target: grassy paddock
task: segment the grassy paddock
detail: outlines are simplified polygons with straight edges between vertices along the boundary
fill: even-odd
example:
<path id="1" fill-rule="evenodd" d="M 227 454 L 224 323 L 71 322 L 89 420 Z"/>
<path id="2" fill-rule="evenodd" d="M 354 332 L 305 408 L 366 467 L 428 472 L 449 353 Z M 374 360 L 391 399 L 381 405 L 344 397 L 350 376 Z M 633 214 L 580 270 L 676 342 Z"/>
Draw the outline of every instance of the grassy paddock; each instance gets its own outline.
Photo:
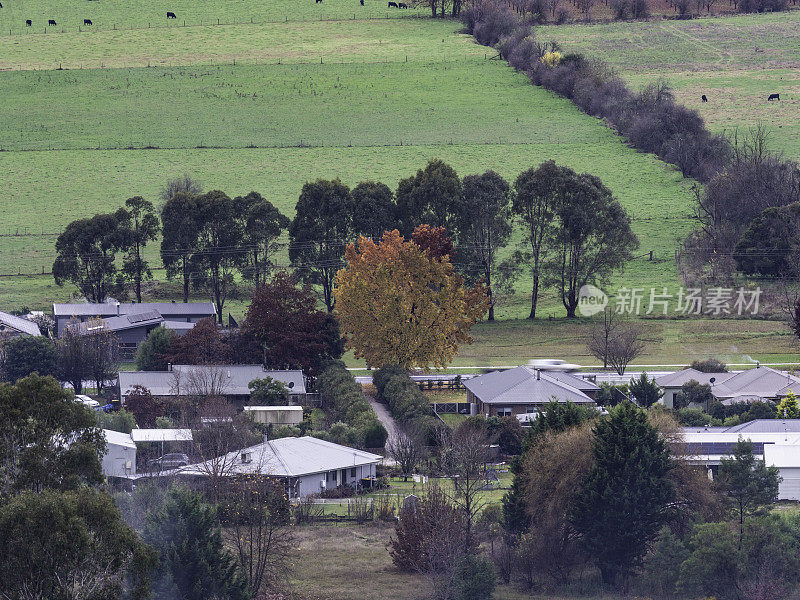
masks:
<path id="1" fill-rule="evenodd" d="M 677 21 L 660 21 L 543 27 L 538 32 L 540 39 L 557 40 L 568 51 L 579 51 L 608 62 L 627 80 L 637 86 L 664 78 L 672 85 L 679 103 L 698 110 L 711 129 L 719 132 L 764 123 L 771 131 L 771 146 L 793 159 L 800 159 L 800 123 L 797 118 L 800 107 L 800 54 L 796 51 L 800 40 L 800 11 L 785 13 L 747 15 Z M 781 102 L 767 102 L 767 95 L 780 92 Z M 703 93 L 709 98 L 707 104 L 700 101 Z"/>
<path id="2" fill-rule="evenodd" d="M 470 36 L 454 33 L 458 25 L 450 21 L 394 19 L 359 20 L 324 22 L 320 21 L 148 29 L 142 30 L 102 30 L 89 33 L 56 35 L 0 36 L 0 70 L 22 70 L 120 68 L 210 64 L 255 64 L 334 63 L 364 63 L 451 60 L 464 56 L 483 56 L 488 50 L 472 43 Z"/>
<path id="3" fill-rule="evenodd" d="M 221 24 L 263 22 L 311 21 L 360 18 L 393 18 L 408 17 L 418 13 L 424 15 L 426 11 L 388 9 L 385 0 L 366 0 L 363 8 L 357 0 L 325 0 L 320 3 L 310 0 L 291 2 L 284 0 L 238 0 L 234 2 L 193 2 L 189 0 L 138 0 L 134 2 L 72 2 L 68 0 L 10 0 L 0 11 L 0 34 L 15 37 L 30 35 L 46 35 L 54 37 L 80 32 L 87 37 L 98 30 L 163 28 L 176 29 L 186 26 L 216 25 L 218 19 Z M 175 13 L 176 19 L 167 19 L 167 10 Z M 58 22 L 56 27 L 48 27 L 49 18 Z M 92 26 L 83 26 L 84 18 L 92 21 Z M 31 28 L 25 25 L 27 18 L 33 22 Z"/>

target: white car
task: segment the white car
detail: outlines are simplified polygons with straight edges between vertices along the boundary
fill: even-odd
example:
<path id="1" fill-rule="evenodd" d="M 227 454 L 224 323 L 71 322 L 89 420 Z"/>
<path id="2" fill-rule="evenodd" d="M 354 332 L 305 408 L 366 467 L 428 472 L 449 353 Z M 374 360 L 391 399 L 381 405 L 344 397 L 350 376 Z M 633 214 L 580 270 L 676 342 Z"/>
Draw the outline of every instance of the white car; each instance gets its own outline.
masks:
<path id="1" fill-rule="evenodd" d="M 569 363 L 560 359 L 534 359 L 529 361 L 528 366 L 537 369 L 544 371 L 555 371 L 572 372 L 580 370 L 580 365 Z"/>
<path id="2" fill-rule="evenodd" d="M 95 410 L 100 410 L 100 403 L 85 395 L 76 395 L 75 398 L 76 401 L 81 403 L 88 408 Z"/>

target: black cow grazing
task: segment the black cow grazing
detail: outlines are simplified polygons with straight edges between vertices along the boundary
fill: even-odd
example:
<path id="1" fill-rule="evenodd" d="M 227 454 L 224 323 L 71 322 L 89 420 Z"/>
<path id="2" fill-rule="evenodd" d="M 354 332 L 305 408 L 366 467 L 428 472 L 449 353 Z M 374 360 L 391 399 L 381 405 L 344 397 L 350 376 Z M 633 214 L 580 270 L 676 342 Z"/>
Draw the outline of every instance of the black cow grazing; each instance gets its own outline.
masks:
<path id="1" fill-rule="evenodd" d="M 404 3 L 400 2 L 399 1 L 398 6 L 401 9 L 407 9 L 408 7 L 408 5 Z"/>
<path id="2" fill-rule="evenodd" d="M 48 25 L 56 26 L 57 24 L 55 20 L 50 19 L 48 22 Z"/>
<path id="3" fill-rule="evenodd" d="M 93 25 L 92 21 L 89 19 L 84 19 L 83 24 L 86 25 L 90 26 Z"/>
<path id="4" fill-rule="evenodd" d="M 360 0 L 360 5 L 363 6 L 364 6 L 364 0 Z"/>
<path id="5" fill-rule="evenodd" d="M 174 12 L 169 12 L 169 10 L 166 14 L 166 18 L 170 18 L 175 19 L 177 18 Z"/>
<path id="6" fill-rule="evenodd" d="M 389 8 L 393 7 L 398 8 L 398 4 L 395 2 L 391 1 L 387 3 Z"/>
<path id="7" fill-rule="evenodd" d="M 768 98 L 768 101 L 776 100 L 780 101 L 780 95 L 777 93 L 773 94 L 770 94 Z"/>
<path id="8" fill-rule="evenodd" d="M 708 100 L 706 96 L 707 95 L 702 95 L 701 98 L 703 103 L 708 102 Z"/>
<path id="9" fill-rule="evenodd" d="M 32 27 L 32 22 L 29 18 L 27 21 L 26 19 L 26 26 L 30 27 L 31 25 Z"/>

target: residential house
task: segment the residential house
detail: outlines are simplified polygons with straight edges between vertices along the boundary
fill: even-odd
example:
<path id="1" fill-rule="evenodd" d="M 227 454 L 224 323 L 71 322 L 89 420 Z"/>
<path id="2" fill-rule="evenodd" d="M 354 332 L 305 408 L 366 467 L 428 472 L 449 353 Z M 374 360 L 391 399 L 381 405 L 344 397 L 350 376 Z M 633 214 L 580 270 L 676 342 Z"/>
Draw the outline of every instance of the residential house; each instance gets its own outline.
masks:
<path id="1" fill-rule="evenodd" d="M 289 498 L 300 498 L 332 488 L 346 485 L 354 487 L 371 486 L 376 477 L 376 467 L 383 457 L 312 437 L 306 436 L 297 438 L 289 437 L 268 441 L 197 464 L 178 469 L 176 473 L 183 476 L 206 476 L 210 473 L 221 473 L 225 476 L 262 475 L 283 480 Z"/>
<path id="2" fill-rule="evenodd" d="M 37 324 L 24 318 L 0 311 L 0 339 L 24 336 L 40 336 L 41 333 Z"/>
<path id="3" fill-rule="evenodd" d="M 590 406 L 595 406 L 595 398 L 599 388 L 596 384 L 577 375 L 556 371 L 544 371 L 528 366 L 522 366 L 507 370 L 496 371 L 466 380 L 464 384 L 467 390 L 467 399 L 471 406 L 471 414 L 479 414 L 487 416 L 503 416 L 514 415 L 522 420 L 526 420 L 524 416 L 537 414 L 539 409 L 551 401 L 568 402 Z"/>
<path id="4" fill-rule="evenodd" d="M 102 303 L 53 303 L 53 312 L 56 336 L 60 337 L 69 321 L 76 320 L 83 322 L 95 318 L 105 318 L 147 313 L 155 311 L 163 317 L 163 321 L 172 322 L 195 323 L 205 318 L 216 317 L 216 310 L 212 302 L 188 303 L 165 302 L 147 303 L 122 303 L 114 301 Z"/>
<path id="5" fill-rule="evenodd" d="M 747 440 L 753 443 L 753 451 L 757 458 L 764 461 L 768 466 L 778 466 L 782 480 L 779 486 L 778 498 L 782 500 L 800 500 L 800 419 L 767 419 L 757 420 L 731 427 L 687 427 L 682 429 L 682 435 L 685 445 L 685 449 L 689 462 L 707 467 L 710 477 L 714 477 L 722 459 L 730 456 L 738 440 Z"/>
<path id="6" fill-rule="evenodd" d="M 163 398 L 169 397 L 199 395 L 208 396 L 224 396 L 234 403 L 242 407 L 249 398 L 251 391 L 248 386 L 254 380 L 268 377 L 285 384 L 289 389 L 292 404 L 302 404 L 306 398 L 305 379 L 301 370 L 266 370 L 263 365 L 172 365 L 168 371 L 120 371 L 118 376 L 120 395 L 120 401 L 124 404 L 126 397 L 136 385 L 146 387 L 153 396 Z"/>
<path id="7" fill-rule="evenodd" d="M 132 360 L 135 356 L 138 347 L 147 337 L 149 332 L 165 323 L 162 316 L 157 310 L 151 310 L 146 312 L 115 316 L 73 323 L 67 323 L 66 327 L 81 335 L 88 335 L 103 331 L 107 331 L 116 335 L 119 342 L 121 360 Z"/>
<path id="8" fill-rule="evenodd" d="M 792 390 L 800 393 L 800 378 L 768 367 L 761 366 L 756 368 L 738 372 L 718 373 L 706 373 L 689 368 L 656 378 L 656 382 L 664 391 L 662 402 L 665 406 L 673 408 L 675 397 L 680 392 L 683 385 L 691 380 L 710 385 L 713 397 L 726 405 L 742 402 L 765 401 L 778 401 Z"/>

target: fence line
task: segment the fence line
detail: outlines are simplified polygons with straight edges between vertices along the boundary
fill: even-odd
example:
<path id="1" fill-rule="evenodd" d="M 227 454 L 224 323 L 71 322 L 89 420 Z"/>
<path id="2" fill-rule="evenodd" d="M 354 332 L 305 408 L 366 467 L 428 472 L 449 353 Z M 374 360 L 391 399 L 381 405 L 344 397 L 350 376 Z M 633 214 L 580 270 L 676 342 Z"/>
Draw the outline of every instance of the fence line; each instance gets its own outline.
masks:
<path id="1" fill-rule="evenodd" d="M 327 15 L 319 18 L 290 18 L 286 16 L 282 19 L 272 19 L 256 20 L 255 16 L 248 20 L 240 20 L 224 21 L 217 16 L 215 24 L 213 17 L 210 21 L 204 23 L 202 19 L 197 22 L 187 22 L 184 18 L 181 25 L 153 25 L 151 20 L 146 26 L 118 26 L 113 22 L 111 28 L 82 25 L 78 25 L 73 28 L 65 28 L 63 25 L 55 31 L 51 30 L 50 34 L 83 33 L 118 31 L 140 31 L 152 29 L 174 29 L 221 26 L 257 25 L 322 22 L 347 22 L 355 20 L 364 21 L 382 21 L 394 19 L 409 19 L 430 18 L 429 14 L 425 11 L 418 12 L 405 12 L 385 13 L 385 16 L 358 16 L 355 12 L 352 18 Z M 10 37 L 24 35 L 46 35 L 48 27 L 42 28 L 41 33 L 31 27 L 26 27 L 18 30 L 8 29 L 8 36 L 4 32 L 0 37 Z"/>

